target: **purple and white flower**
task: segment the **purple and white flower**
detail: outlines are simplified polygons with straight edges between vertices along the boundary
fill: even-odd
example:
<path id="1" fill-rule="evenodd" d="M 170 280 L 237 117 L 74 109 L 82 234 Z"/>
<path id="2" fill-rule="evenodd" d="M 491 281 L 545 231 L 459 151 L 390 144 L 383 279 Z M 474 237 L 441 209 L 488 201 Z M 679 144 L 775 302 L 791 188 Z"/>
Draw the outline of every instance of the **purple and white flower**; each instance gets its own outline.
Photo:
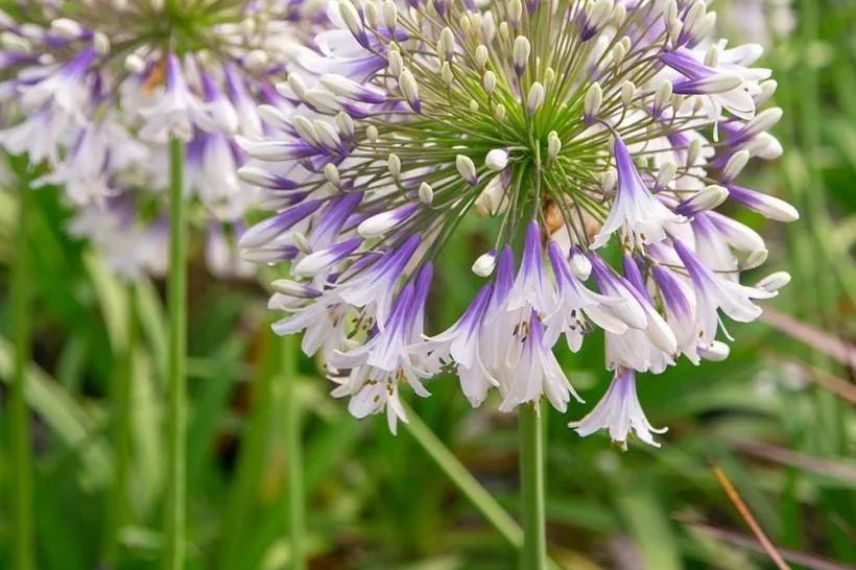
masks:
<path id="1" fill-rule="evenodd" d="M 585 437 L 603 429 L 607 430 L 611 440 L 626 450 L 628 436 L 632 433 L 642 442 L 655 447 L 661 447 L 655 440 L 653 435 L 665 433 L 668 428 L 654 428 L 645 415 L 638 398 L 636 387 L 636 375 L 632 369 L 618 369 L 607 391 L 592 411 L 579 421 L 571 422 L 569 426 L 576 430 L 579 435 Z"/>
<path id="2" fill-rule="evenodd" d="M 583 423 L 582 433 L 609 426 L 619 442 L 632 430 L 649 443 L 653 432 L 635 398 L 635 372 L 660 373 L 684 356 L 693 362 L 726 357 L 727 345 L 715 339 L 719 309 L 743 320 L 758 317 L 753 299 L 767 298 L 782 278 L 752 289 L 738 284 L 741 270 L 761 264 L 768 249 L 757 232 L 717 211 L 724 201 L 738 202 L 780 221 L 797 217 L 783 205 L 737 184 L 739 173 L 751 158 L 773 158 L 782 148 L 768 132 L 781 114 L 776 110 L 759 110 L 775 89 L 768 70 L 753 67 L 761 52 L 753 45 L 731 47 L 710 38 L 716 18 L 704 2 L 573 0 L 559 5 L 534 1 L 499 9 L 468 3 L 392 0 L 379 5 L 339 0 L 327 9 L 331 27 L 291 51 L 290 74 L 257 114 L 272 126 L 239 142 L 249 158 L 240 179 L 259 186 L 273 214 L 244 235 L 245 256 L 268 262 L 288 245 L 293 279 L 312 291 L 277 304 L 291 315 L 276 325 L 281 334 L 305 330 L 336 370 L 337 394 L 351 396 L 351 411 L 360 416 L 385 410 L 392 421 L 403 416 L 399 400 L 403 386 L 422 395 L 427 379 L 450 371 L 458 375 L 465 396 L 474 406 L 491 401 L 495 387 L 502 412 L 543 400 L 562 412 L 576 396 L 553 351 L 563 334 L 571 351 L 579 351 L 591 331 L 606 331 L 606 366 L 617 373 L 607 397 Z M 415 282 L 449 250 L 462 227 L 483 228 L 487 244 L 466 262 L 483 282 L 461 317 L 440 334 L 421 335 L 423 296 Z M 447 303 L 448 277 L 439 272 L 432 302 Z M 617 254 L 624 260 L 620 273 L 608 263 Z M 537 26 L 550 17 L 549 31 Z M 291 216 L 306 204 L 305 216 Z M 321 331 L 336 340 L 321 342 Z"/>

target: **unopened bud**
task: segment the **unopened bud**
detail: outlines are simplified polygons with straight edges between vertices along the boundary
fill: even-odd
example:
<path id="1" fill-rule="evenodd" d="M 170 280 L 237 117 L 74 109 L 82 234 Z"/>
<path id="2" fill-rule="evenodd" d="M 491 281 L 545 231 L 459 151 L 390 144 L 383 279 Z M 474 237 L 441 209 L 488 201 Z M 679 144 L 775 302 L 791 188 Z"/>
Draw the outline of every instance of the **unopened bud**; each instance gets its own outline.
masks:
<path id="1" fill-rule="evenodd" d="M 494 71 L 486 71 L 483 76 L 482 80 L 482 84 L 486 92 L 489 96 L 492 95 L 495 89 L 497 80 Z"/>
<path id="2" fill-rule="evenodd" d="M 527 98 L 527 110 L 531 115 L 538 109 L 543 102 L 545 97 L 545 90 L 543 85 L 539 82 L 534 82 L 530 87 Z"/>
<path id="3" fill-rule="evenodd" d="M 519 25 L 522 17 L 523 10 L 523 6 L 521 0 L 510 0 L 508 6 L 508 13 L 509 21 L 515 25 Z"/>
<path id="4" fill-rule="evenodd" d="M 485 45 L 481 44 L 476 47 L 474 57 L 477 69 L 484 70 L 487 62 L 489 58 L 489 53 L 488 49 Z"/>
<path id="5" fill-rule="evenodd" d="M 396 76 L 400 76 L 404 68 L 403 64 L 403 60 L 401 54 L 396 50 L 390 50 L 388 54 L 388 68 L 391 75 Z"/>
<path id="6" fill-rule="evenodd" d="M 446 27 L 441 31 L 437 47 L 439 56 L 447 61 L 451 61 L 455 50 L 455 39 L 451 28 Z"/>
<path id="7" fill-rule="evenodd" d="M 508 163 L 508 153 L 502 149 L 493 149 L 487 153 L 485 160 L 485 164 L 491 171 L 498 172 L 504 170 Z"/>
<path id="8" fill-rule="evenodd" d="M 471 269 L 474 274 L 480 277 L 489 277 L 493 272 L 496 265 L 496 255 L 491 252 L 480 255 L 473 264 Z"/>
<path id="9" fill-rule="evenodd" d="M 50 29 L 53 34 L 65 39 L 76 39 L 80 37 L 83 32 L 82 26 L 76 21 L 69 18 L 56 18 L 50 24 Z"/>
<path id="10" fill-rule="evenodd" d="M 603 92 L 599 82 L 593 82 L 587 91 L 584 101 L 584 116 L 587 121 L 591 121 L 598 115 L 603 99 Z"/>
<path id="11" fill-rule="evenodd" d="M 434 195 L 433 189 L 427 182 L 422 182 L 418 190 L 418 196 L 421 202 L 426 205 L 431 205 Z"/>
<path id="12" fill-rule="evenodd" d="M 588 257 L 578 250 L 575 247 L 570 260 L 570 266 L 573 273 L 577 278 L 583 281 L 587 280 L 591 273 L 592 269 L 592 265 Z"/>
<path id="13" fill-rule="evenodd" d="M 627 80 L 622 83 L 621 88 L 621 99 L 622 103 L 625 107 L 629 107 L 636 95 L 637 89 L 635 84 L 631 81 Z"/>
<path id="14" fill-rule="evenodd" d="M 693 139 L 690 143 L 687 152 L 687 166 L 690 167 L 694 166 L 700 156 L 702 148 L 702 142 L 698 139 Z"/>
<path id="15" fill-rule="evenodd" d="M 555 130 L 549 132 L 547 137 L 548 147 L 548 159 L 552 161 L 556 160 L 562 147 L 562 142 Z"/>
<path id="16" fill-rule="evenodd" d="M 722 172 L 723 181 L 730 182 L 736 179 L 745 167 L 750 159 L 750 152 L 747 150 L 741 150 L 730 157 Z"/>
<path id="17" fill-rule="evenodd" d="M 691 197 L 678 205 L 678 210 L 681 214 L 688 215 L 692 215 L 700 212 L 714 209 L 723 203 L 727 198 L 729 194 L 727 189 L 718 185 L 710 185 L 699 191 Z"/>
<path id="18" fill-rule="evenodd" d="M 142 57 L 136 54 L 132 53 L 125 58 L 124 63 L 124 67 L 126 71 L 132 74 L 138 74 L 143 72 L 146 68 L 146 64 Z"/>
<path id="19" fill-rule="evenodd" d="M 338 188 L 341 182 L 340 178 L 340 174 L 337 166 L 332 163 L 327 163 L 324 168 L 324 174 L 328 181 L 334 186 Z"/>
<path id="20" fill-rule="evenodd" d="M 460 175 L 466 182 L 472 186 L 476 186 L 478 184 L 477 173 L 475 165 L 471 159 L 464 155 L 456 155 L 456 166 Z"/>
<path id="21" fill-rule="evenodd" d="M 674 178 L 677 171 L 677 167 L 675 163 L 671 161 L 666 161 L 660 167 L 657 176 L 656 186 L 659 190 L 665 188 Z"/>
<path id="22" fill-rule="evenodd" d="M 382 11 L 384 24 L 390 32 L 394 31 L 397 24 L 398 10 L 396 4 L 391 0 L 385 0 Z"/>
<path id="23" fill-rule="evenodd" d="M 671 82 L 667 80 L 662 80 L 656 87 L 654 98 L 654 113 L 658 116 L 667 108 L 670 103 L 673 92 L 673 87 Z"/>
<path id="24" fill-rule="evenodd" d="M 408 69 L 404 69 L 399 76 L 399 85 L 404 96 L 411 108 L 418 113 L 421 111 L 421 103 L 420 103 L 418 86 L 414 77 Z"/>
<path id="25" fill-rule="evenodd" d="M 335 119 L 336 125 L 342 135 L 348 138 L 354 137 L 355 131 L 355 124 L 352 118 L 346 112 L 341 112 L 336 115 Z"/>
<path id="26" fill-rule="evenodd" d="M 513 65 L 515 72 L 521 76 L 527 64 L 531 51 L 531 45 L 528 39 L 524 36 L 517 36 L 514 41 L 512 52 Z"/>
<path id="27" fill-rule="evenodd" d="M 396 154 L 392 153 L 388 155 L 387 163 L 388 169 L 392 177 L 397 180 L 400 178 L 401 170 L 401 160 Z"/>
<path id="28" fill-rule="evenodd" d="M 109 39 L 107 35 L 102 32 L 96 32 L 93 36 L 93 44 L 97 53 L 102 56 L 110 53 L 111 48 L 111 44 Z"/>

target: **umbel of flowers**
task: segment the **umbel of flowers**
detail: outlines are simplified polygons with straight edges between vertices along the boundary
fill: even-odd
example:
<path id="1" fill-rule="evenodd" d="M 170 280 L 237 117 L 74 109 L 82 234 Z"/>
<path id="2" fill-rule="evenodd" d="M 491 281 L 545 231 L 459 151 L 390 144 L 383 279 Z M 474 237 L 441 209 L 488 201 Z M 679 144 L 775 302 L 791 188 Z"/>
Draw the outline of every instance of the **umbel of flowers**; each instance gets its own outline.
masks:
<path id="1" fill-rule="evenodd" d="M 239 181 L 234 171 L 246 159 L 233 140 L 236 134 L 261 137 L 265 123 L 256 110 L 258 102 L 276 97 L 269 78 L 282 71 L 288 47 L 309 30 L 315 12 L 310 3 L 285 1 L 257 2 L 242 0 L 179 2 L 172 0 L 89 0 L 77 2 L 51 1 L 25 2 L 0 15 L 0 105 L 18 107 L 17 120 L 0 131 L 0 146 L 13 153 L 27 153 L 34 164 L 45 164 L 46 175 L 35 184 L 58 184 L 79 210 L 71 230 L 92 239 L 119 273 L 131 279 L 145 272 L 159 273 L 165 266 L 166 236 L 165 201 L 168 182 L 168 139 L 174 135 L 185 142 L 185 186 L 201 206 L 194 218 L 208 226 L 208 257 L 215 273 L 245 273 L 251 267 L 230 251 L 229 238 L 242 232 L 241 218 L 258 196 L 251 187 Z"/>
<path id="2" fill-rule="evenodd" d="M 275 282 L 270 307 L 288 314 L 273 327 L 280 335 L 304 331 L 303 348 L 307 355 L 322 351 L 337 396 L 350 398 L 349 410 L 357 417 L 386 411 L 391 430 L 405 415 L 400 400 L 401 389 L 429 396 L 427 381 L 444 370 L 456 371 L 464 394 L 475 407 L 497 389 L 502 412 L 545 397 L 561 413 L 578 397 L 552 352 L 561 339 L 575 352 L 595 327 L 605 331 L 606 367 L 615 374 L 603 401 L 574 426 L 583 436 L 603 428 L 622 445 L 630 432 L 654 445 L 651 427 L 637 400 L 636 373 L 660 373 L 683 357 L 693 362 L 724 359 L 729 353 L 721 315 L 746 323 L 761 315 L 756 300 L 773 297 L 789 277 L 779 272 L 752 287 L 740 284 L 741 271 L 761 265 L 768 253 L 758 233 L 717 210 L 748 208 L 778 221 L 795 221 L 798 212 L 781 200 L 741 186 L 736 179 L 751 158 L 775 159 L 783 149 L 768 131 L 780 119 L 780 108 L 760 109 L 776 89 L 769 70 L 753 67 L 762 50 L 753 44 L 734 47 L 710 38 L 716 20 L 704 1 L 504 0 L 479 5 L 469 0 L 340 1 L 327 10 L 333 27 L 293 51 L 289 77 L 276 91 L 297 109 L 288 116 L 265 106 L 258 111 L 281 119 L 267 135 L 239 141 L 252 159 L 240 171 L 241 178 L 262 187 L 274 215 L 248 230 L 240 241 L 246 258 L 261 262 L 290 262 L 292 279 Z M 473 261 L 472 271 L 485 282 L 459 320 L 443 333 L 423 330 L 424 307 L 431 290 L 433 264 L 465 216 L 480 216 L 494 246 Z"/>

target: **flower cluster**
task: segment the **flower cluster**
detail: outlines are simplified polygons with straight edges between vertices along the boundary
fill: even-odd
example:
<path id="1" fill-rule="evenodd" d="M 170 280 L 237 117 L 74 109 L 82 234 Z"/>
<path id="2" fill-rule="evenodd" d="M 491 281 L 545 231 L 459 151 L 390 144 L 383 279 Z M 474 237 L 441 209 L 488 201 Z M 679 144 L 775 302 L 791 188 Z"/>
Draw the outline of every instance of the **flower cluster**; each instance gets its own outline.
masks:
<path id="1" fill-rule="evenodd" d="M 595 411 L 573 425 L 583 435 L 605 427 L 622 444 L 631 430 L 644 442 L 655 443 L 634 388 L 636 372 L 660 373 L 683 356 L 693 362 L 727 357 L 721 313 L 744 323 L 760 316 L 756 300 L 772 297 L 789 278 L 779 272 L 752 287 L 739 284 L 740 272 L 761 265 L 768 253 L 760 235 L 717 210 L 719 206 L 748 208 L 776 220 L 795 221 L 798 212 L 781 200 L 738 185 L 737 177 L 751 158 L 775 159 L 783 150 L 769 131 L 782 114 L 778 108 L 758 110 L 776 89 L 768 70 L 752 67 L 763 51 L 753 44 L 733 48 L 709 38 L 716 21 L 703 0 L 500 0 L 483 6 L 468 0 L 342 0 L 328 9 L 333 26 L 294 52 L 288 80 L 276 88 L 297 109 L 264 137 L 239 140 L 252 159 L 240 171 L 241 178 L 262 187 L 274 215 L 246 231 L 240 243 L 247 260 L 290 263 L 292 279 L 275 282 L 271 308 L 289 313 L 274 326 L 280 335 L 304 331 L 303 348 L 308 355 L 322 350 L 338 396 L 350 397 L 350 412 L 359 417 L 386 411 L 391 430 L 405 416 L 398 394 L 405 387 L 427 397 L 426 381 L 444 371 L 456 371 L 466 398 L 477 406 L 496 388 L 502 412 L 544 398 L 563 413 L 576 394 L 552 351 L 562 336 L 572 352 L 597 328 L 605 332 L 606 366 L 616 377 Z M 422 329 L 434 263 L 465 216 L 478 216 L 494 246 L 473 261 L 472 272 L 487 280 L 463 315 L 446 331 L 431 337 Z"/>
<path id="2" fill-rule="evenodd" d="M 187 189 L 199 200 L 202 221 L 215 220 L 219 234 L 237 235 L 244 212 L 255 203 L 258 194 L 234 174 L 246 158 L 234 142 L 235 135 L 261 136 L 265 124 L 256 109 L 258 103 L 276 98 L 270 79 L 283 69 L 289 49 L 310 30 L 317 11 L 307 2 L 280 0 L 262 3 L 243 0 L 176 2 L 172 0 L 91 0 L 84 2 L 27 2 L 8 13 L 0 12 L 0 105 L 18 107 L 18 120 L 0 131 L 0 146 L 15 154 L 27 153 L 34 164 L 46 164 L 46 174 L 35 183 L 62 185 L 71 203 L 80 209 L 74 223 L 74 231 L 106 246 L 104 253 L 126 267 L 125 276 L 150 268 L 150 262 L 126 265 L 139 258 L 130 235 L 107 242 L 100 233 L 107 226 L 120 233 L 122 228 L 142 226 L 145 233 L 161 233 L 162 204 L 168 179 L 168 140 L 173 135 L 185 141 L 185 173 Z M 235 262 L 232 269 L 245 274 L 249 265 Z M 157 214 L 136 216 L 143 209 Z"/>

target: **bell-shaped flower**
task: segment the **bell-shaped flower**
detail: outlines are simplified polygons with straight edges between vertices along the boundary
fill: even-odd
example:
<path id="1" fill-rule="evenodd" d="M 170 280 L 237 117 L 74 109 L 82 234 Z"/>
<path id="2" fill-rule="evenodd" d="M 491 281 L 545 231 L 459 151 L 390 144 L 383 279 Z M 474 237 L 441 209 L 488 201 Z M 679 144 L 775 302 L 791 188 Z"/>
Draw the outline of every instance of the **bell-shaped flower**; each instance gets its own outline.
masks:
<path id="1" fill-rule="evenodd" d="M 615 375 L 607 391 L 592 411 L 579 421 L 569 423 L 569 427 L 575 429 L 580 436 L 584 437 L 603 429 L 607 430 L 612 441 L 625 450 L 628 436 L 631 432 L 643 442 L 654 447 L 660 447 L 659 443 L 655 441 L 653 435 L 665 433 L 669 428 L 654 428 L 645 415 L 637 396 L 635 372 L 631 369 L 621 368 L 616 370 Z"/>
<path id="2" fill-rule="evenodd" d="M 621 231 L 623 235 L 623 242 L 632 247 L 637 247 L 643 244 L 659 242 L 666 237 L 665 225 L 669 223 L 677 223 L 685 221 L 684 217 L 673 212 L 650 192 L 644 183 L 630 156 L 627 146 L 617 137 L 614 144 L 614 153 L 618 175 L 618 183 L 615 197 L 610 211 L 592 245 L 596 249 L 605 245 L 613 233 Z"/>
<path id="3" fill-rule="evenodd" d="M 498 410 L 509 413 L 516 406 L 536 401 L 545 396 L 553 407 L 564 413 L 572 395 L 579 402 L 583 401 L 574 390 L 561 368 L 552 351 L 552 346 L 548 343 L 544 333 L 544 325 L 533 310 L 528 321 L 515 332 L 515 339 L 521 346 L 521 354 L 510 376 L 512 381 L 505 389 L 504 398 Z"/>

